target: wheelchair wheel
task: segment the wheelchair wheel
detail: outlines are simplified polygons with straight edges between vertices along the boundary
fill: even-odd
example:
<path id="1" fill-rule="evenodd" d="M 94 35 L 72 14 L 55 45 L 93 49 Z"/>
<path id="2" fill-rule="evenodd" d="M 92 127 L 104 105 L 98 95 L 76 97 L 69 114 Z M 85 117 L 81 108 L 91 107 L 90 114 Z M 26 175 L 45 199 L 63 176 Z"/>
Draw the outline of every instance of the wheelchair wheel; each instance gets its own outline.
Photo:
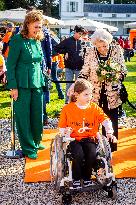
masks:
<path id="1" fill-rule="evenodd" d="M 52 139 L 50 151 L 50 169 L 52 180 L 55 181 L 55 189 L 58 191 L 60 191 L 60 184 L 61 180 L 64 176 L 64 157 L 62 143 L 62 139 L 58 134 L 53 141 Z"/>
<path id="2" fill-rule="evenodd" d="M 109 198 L 116 199 L 117 195 L 117 188 L 118 187 L 114 186 L 108 191 L 108 196 Z"/>
<path id="3" fill-rule="evenodd" d="M 103 144 L 104 146 L 104 150 L 107 160 L 111 159 L 112 158 L 111 155 L 111 150 L 109 142 L 106 137 L 102 135 Z"/>
<path id="4" fill-rule="evenodd" d="M 110 145 L 106 137 L 105 136 L 101 136 L 102 138 L 102 143 L 103 144 L 99 143 L 97 149 L 97 153 L 96 170 L 96 176 L 97 182 L 103 186 L 109 184 L 113 183 L 112 182 L 112 177 L 113 169 L 111 165 L 111 158 L 112 158 L 111 154 L 111 150 Z M 106 177 L 106 173 L 111 173 L 111 176 Z"/>
<path id="5" fill-rule="evenodd" d="M 72 203 L 72 197 L 70 193 L 68 192 L 69 193 L 65 192 L 67 193 L 63 194 L 62 199 L 62 204 L 65 205 L 71 205 Z"/>

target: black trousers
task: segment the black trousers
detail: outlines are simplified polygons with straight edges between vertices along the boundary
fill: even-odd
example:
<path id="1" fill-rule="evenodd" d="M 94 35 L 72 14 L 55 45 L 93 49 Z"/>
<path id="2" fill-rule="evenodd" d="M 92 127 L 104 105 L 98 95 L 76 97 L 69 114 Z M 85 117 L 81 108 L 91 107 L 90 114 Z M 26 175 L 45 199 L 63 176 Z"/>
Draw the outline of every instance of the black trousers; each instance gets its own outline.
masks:
<path id="1" fill-rule="evenodd" d="M 95 167 L 96 159 L 96 144 L 92 142 L 87 138 L 80 141 L 72 141 L 70 144 L 70 148 L 73 160 L 72 161 L 72 176 L 74 180 L 78 180 L 82 179 L 85 180 L 89 180 L 91 176 L 93 166 L 94 167 Z"/>
<path id="2" fill-rule="evenodd" d="M 105 111 L 107 110 L 103 111 L 105 112 L 105 115 L 106 113 L 112 122 L 113 129 L 114 131 L 113 135 L 118 139 L 118 108 L 116 108 L 114 109 L 109 110 Z M 110 141 L 110 145 L 111 149 L 112 152 L 117 151 L 117 143 L 114 143 Z M 102 126 L 102 134 L 106 136 L 105 128 Z M 102 109 L 104 110 L 104 108 Z"/>
<path id="3" fill-rule="evenodd" d="M 107 97 L 105 93 L 104 86 L 101 91 L 99 103 L 99 105 L 103 110 L 105 114 L 109 117 L 112 123 L 113 128 L 114 132 L 115 133 L 113 133 L 116 138 L 118 139 L 118 107 L 113 109 L 109 109 L 108 106 Z M 110 142 L 111 150 L 112 152 L 117 150 L 117 143 L 114 143 Z M 106 136 L 105 128 L 103 126 L 102 129 L 102 134 Z"/>

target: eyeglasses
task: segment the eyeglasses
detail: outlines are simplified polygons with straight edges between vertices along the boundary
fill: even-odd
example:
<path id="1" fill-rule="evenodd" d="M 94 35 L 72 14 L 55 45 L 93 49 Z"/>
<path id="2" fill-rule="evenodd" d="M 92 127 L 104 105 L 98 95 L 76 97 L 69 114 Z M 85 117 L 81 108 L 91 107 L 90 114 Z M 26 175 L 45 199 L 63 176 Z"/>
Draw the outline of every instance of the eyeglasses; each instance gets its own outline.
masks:
<path id="1" fill-rule="evenodd" d="M 36 26 L 33 28 L 37 29 L 40 28 L 38 29 L 42 29 L 42 26 Z"/>

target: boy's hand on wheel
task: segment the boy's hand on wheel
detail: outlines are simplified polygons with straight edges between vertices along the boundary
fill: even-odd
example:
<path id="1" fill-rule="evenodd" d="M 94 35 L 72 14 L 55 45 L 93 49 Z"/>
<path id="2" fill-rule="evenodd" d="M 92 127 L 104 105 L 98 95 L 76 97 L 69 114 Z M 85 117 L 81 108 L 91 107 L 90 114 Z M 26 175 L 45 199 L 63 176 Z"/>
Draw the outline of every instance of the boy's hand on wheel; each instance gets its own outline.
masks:
<path id="1" fill-rule="evenodd" d="M 113 134 L 109 133 L 106 134 L 108 140 L 109 142 L 109 140 L 114 143 L 117 143 L 117 139 Z"/>

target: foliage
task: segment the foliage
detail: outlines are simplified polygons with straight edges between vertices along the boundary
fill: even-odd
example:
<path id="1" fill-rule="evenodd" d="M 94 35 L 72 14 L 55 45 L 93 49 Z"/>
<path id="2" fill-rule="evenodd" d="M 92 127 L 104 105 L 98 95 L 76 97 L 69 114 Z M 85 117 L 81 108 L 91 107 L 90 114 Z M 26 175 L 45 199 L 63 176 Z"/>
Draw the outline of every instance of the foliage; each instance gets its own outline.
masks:
<path id="1" fill-rule="evenodd" d="M 59 4 L 54 4 L 53 6 L 52 4 L 51 11 L 52 17 L 57 18 L 61 17 L 59 15 Z"/>
<path id="2" fill-rule="evenodd" d="M 65 101 L 64 103 L 64 100 L 62 100 L 58 99 L 58 95 L 56 89 L 55 84 L 54 84 L 50 94 L 50 102 L 51 103 L 47 104 L 47 112 L 48 116 L 55 117 L 57 117 L 59 115 L 60 111 L 64 105 Z M 63 83 L 63 90 L 65 93 L 65 86 Z"/>
<path id="3" fill-rule="evenodd" d="M 33 6 L 44 11 L 42 12 L 46 15 L 54 17 L 58 17 L 59 15 L 59 6 L 56 2 L 56 0 L 21 0 L 23 1 L 17 0 L 1 0 L 0 2 L 0 6 L 1 10 L 3 10 L 2 7 L 3 9 L 2 5 L 4 6 L 2 3 L 3 2 L 5 3 L 5 8 L 8 9 L 12 9 L 19 8 L 19 7 L 27 9 L 29 5 L 30 6 Z"/>
<path id="4" fill-rule="evenodd" d="M 42 10 L 43 10 L 44 14 L 50 16 L 55 16 L 53 15 L 52 15 L 52 11 L 55 11 L 55 7 L 56 9 L 57 7 L 55 3 L 57 1 L 53 0 L 39 0 L 39 2 L 38 0 L 39 4 L 38 8 Z"/>
<path id="5" fill-rule="evenodd" d="M 136 106 L 136 56 L 132 58 L 132 62 L 127 62 L 126 65 L 128 69 L 128 71 L 129 71 L 124 83 L 125 86 L 127 90 L 128 94 L 128 98 L 131 103 Z M 136 111 L 133 109 L 126 103 L 127 104 L 123 104 L 123 107 L 126 112 L 127 116 L 132 116 L 136 117 Z"/>
<path id="6" fill-rule="evenodd" d="M 117 81 L 119 77 L 120 68 L 118 64 L 110 61 L 111 60 L 107 60 L 105 63 L 105 61 L 101 61 L 99 62 L 99 66 L 97 72 L 98 77 L 99 81 L 106 81 L 108 82 Z"/>
<path id="7" fill-rule="evenodd" d="M 5 0 L 5 3 L 6 9 L 13 9 L 21 7 L 22 8 L 27 8 L 29 6 L 36 6 L 37 4 L 37 0 L 21 0 L 23 1 L 17 0 Z"/>
<path id="8" fill-rule="evenodd" d="M 10 118 L 10 110 L 11 104 L 10 103 L 11 101 L 9 95 L 9 91 L 3 91 L 2 85 L 0 88 L 0 119 L 3 118 Z"/>
<path id="9" fill-rule="evenodd" d="M 4 0 L 0 0 L 0 9 L 1 11 L 5 9 L 5 1 Z"/>

